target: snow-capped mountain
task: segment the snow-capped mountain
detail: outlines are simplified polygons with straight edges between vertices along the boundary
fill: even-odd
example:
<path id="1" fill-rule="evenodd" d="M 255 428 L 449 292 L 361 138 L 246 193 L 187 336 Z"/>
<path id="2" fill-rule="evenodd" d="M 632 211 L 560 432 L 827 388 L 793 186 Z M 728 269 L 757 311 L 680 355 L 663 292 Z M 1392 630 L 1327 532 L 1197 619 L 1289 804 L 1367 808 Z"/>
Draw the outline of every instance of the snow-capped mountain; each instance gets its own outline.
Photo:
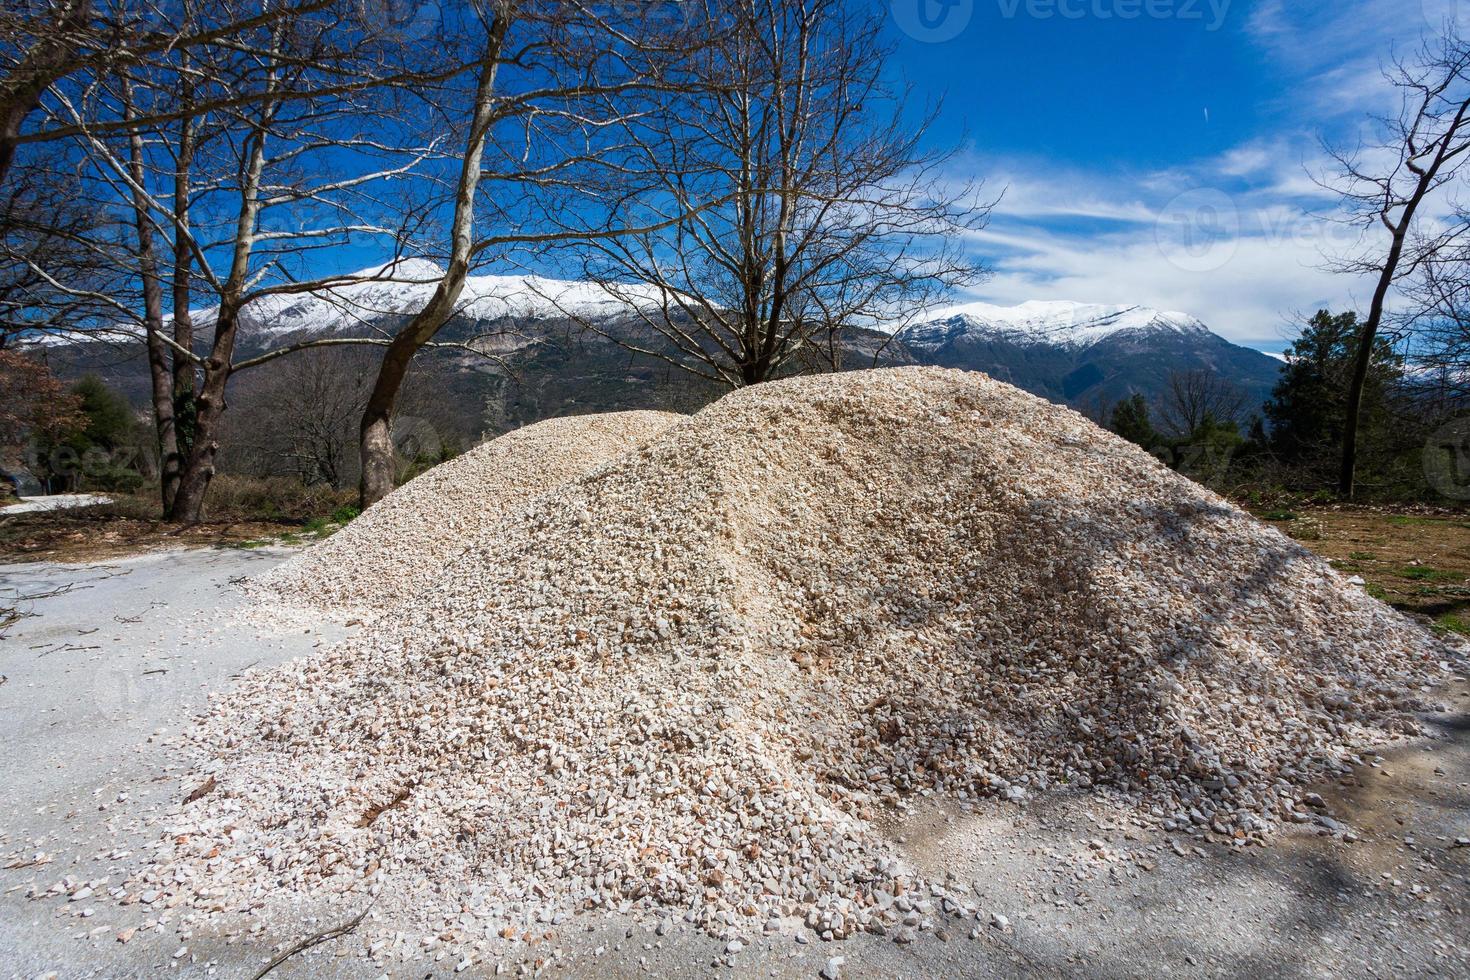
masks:
<path id="1" fill-rule="evenodd" d="M 1106 339 L 1126 334 L 1140 335 L 1175 334 L 1182 336 L 1212 335 L 1203 322 L 1185 313 L 1165 312 L 1141 306 L 1112 306 L 1061 301 L 1033 301 L 1012 307 L 1004 307 L 981 303 L 972 303 L 939 311 L 930 319 L 905 331 L 901 337 L 910 347 L 922 350 L 934 350 L 954 342 L 962 336 L 990 338 L 1019 345 L 1041 345 L 1071 349 L 1085 348 Z"/>
<path id="2" fill-rule="evenodd" d="M 1280 374 L 1281 362 L 1257 351 L 1231 344 L 1190 314 L 1162 311 L 1142 306 L 1113 306 L 1060 301 L 1034 301 L 1011 307 L 973 303 L 942 310 L 899 334 L 906 347 L 919 362 L 979 370 L 1046 397 L 1090 410 L 1103 408 L 1137 392 L 1156 400 L 1164 394 L 1174 372 L 1209 370 L 1242 388 L 1253 406 L 1265 401 Z"/>
<path id="3" fill-rule="evenodd" d="M 1154 400 L 1165 394 L 1172 373 L 1206 368 L 1238 384 L 1256 405 L 1265 400 L 1279 373 L 1280 361 L 1225 341 L 1194 316 L 1140 306 L 1106 305 L 1061 301 L 1032 301 L 1011 308 L 974 302 L 941 310 L 903 331 L 888 354 L 898 361 L 977 369 L 1053 400 L 1091 409 L 1140 393 Z M 274 345 L 286 337 L 360 333 L 392 327 L 392 321 L 411 315 L 427 302 L 442 275 L 439 265 L 420 259 L 406 259 L 390 265 L 349 274 L 327 288 L 310 293 L 265 295 L 246 306 L 242 342 L 246 349 Z M 473 333 L 477 324 L 509 318 L 517 321 L 517 334 L 534 331 L 536 321 L 563 321 L 569 316 L 606 320 L 629 310 L 630 304 L 653 303 L 656 293 L 648 286 L 605 286 L 530 275 L 481 275 L 468 277 L 458 303 L 459 321 Z M 208 324 L 214 311 L 196 311 L 196 323 Z"/>
<path id="4" fill-rule="evenodd" d="M 470 419 L 493 418 L 496 426 L 524 423 L 567 412 L 647 408 L 695 409 L 719 392 L 670 368 L 683 354 L 623 312 L 657 298 L 649 287 L 599 285 L 527 275 L 469 276 L 445 339 L 469 340 L 504 359 L 509 371 L 464 352 L 424 360 L 421 370 L 435 373 L 435 386 Z M 1137 392 L 1156 402 L 1166 395 L 1175 372 L 1206 369 L 1242 387 L 1253 409 L 1268 398 L 1283 362 L 1224 340 L 1191 315 L 1147 308 L 1038 300 L 1008 308 L 975 302 L 938 311 L 893 339 L 865 330 L 851 336 L 852 364 L 928 364 L 978 370 L 1044 397 L 1096 413 Z M 438 265 L 415 259 L 347 275 L 314 292 L 269 294 L 249 303 L 244 311 L 238 353 L 245 357 L 301 338 L 391 332 L 426 303 L 441 278 Z M 137 363 L 119 363 L 113 345 L 57 342 L 52 357 L 67 375 L 100 371 L 139 404 L 147 402 L 146 375 L 139 350 Z M 625 334 L 654 356 L 632 354 L 603 334 Z M 599 331 L 568 330 L 568 315 L 604 321 Z M 206 338 L 214 309 L 194 311 L 200 338 Z M 503 332 L 493 321 L 513 320 Z"/>
<path id="5" fill-rule="evenodd" d="M 429 301 L 442 275 L 442 268 L 429 260 L 405 259 L 396 263 L 344 275 L 313 292 L 265 294 L 246 304 L 242 316 L 247 332 L 259 338 L 287 335 L 349 333 L 368 327 L 384 318 L 413 315 Z M 610 290 L 594 283 L 560 280 L 531 275 L 470 275 L 456 305 L 458 314 L 469 319 L 491 321 L 509 317 L 532 320 L 570 316 L 611 316 L 628 309 L 628 304 L 648 301 L 655 293 L 644 286 L 619 286 Z M 207 325 L 214 320 L 216 308 L 194 310 L 195 323 Z"/>

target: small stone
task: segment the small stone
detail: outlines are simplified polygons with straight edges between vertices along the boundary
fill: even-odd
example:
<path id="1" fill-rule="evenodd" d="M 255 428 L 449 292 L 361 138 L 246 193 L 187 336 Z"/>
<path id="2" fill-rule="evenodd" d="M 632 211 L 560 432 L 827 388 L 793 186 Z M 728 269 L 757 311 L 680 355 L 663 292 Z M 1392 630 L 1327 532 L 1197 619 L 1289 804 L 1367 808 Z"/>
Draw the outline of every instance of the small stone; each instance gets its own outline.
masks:
<path id="1" fill-rule="evenodd" d="M 838 980 L 841 969 L 845 962 L 845 957 L 839 956 L 833 956 L 828 958 L 819 975 L 826 980 Z"/>

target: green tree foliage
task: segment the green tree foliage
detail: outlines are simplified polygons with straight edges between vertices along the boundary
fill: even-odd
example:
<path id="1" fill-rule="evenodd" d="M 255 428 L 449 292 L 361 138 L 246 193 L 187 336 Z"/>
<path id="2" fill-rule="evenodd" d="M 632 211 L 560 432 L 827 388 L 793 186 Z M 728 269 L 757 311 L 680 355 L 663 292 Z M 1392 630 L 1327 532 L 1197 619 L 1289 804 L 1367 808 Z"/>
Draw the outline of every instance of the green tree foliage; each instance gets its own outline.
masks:
<path id="1" fill-rule="evenodd" d="M 1114 408 L 1111 415 L 1110 424 L 1113 431 L 1120 436 L 1150 451 L 1154 451 L 1164 440 L 1152 423 L 1148 402 L 1142 394 L 1136 393 L 1129 398 L 1118 403 Z"/>
<path id="2" fill-rule="evenodd" d="M 1312 317 L 1287 352 L 1288 362 L 1265 410 L 1269 426 L 1268 446 L 1279 463 L 1304 487 L 1328 486 L 1335 478 L 1345 423 L 1349 381 L 1361 331 L 1356 313 L 1335 314 L 1322 310 Z M 1417 446 L 1403 431 L 1403 361 L 1384 338 L 1374 340 L 1375 349 L 1364 391 L 1360 441 L 1360 466 L 1368 482 L 1396 467 L 1396 459 Z"/>
<path id="3" fill-rule="evenodd" d="M 130 443 L 135 424 L 132 408 L 122 396 L 110 388 L 96 374 L 88 374 L 73 385 L 70 392 L 79 399 L 86 422 L 73 433 L 71 440 L 82 449 L 98 447 L 111 451 L 122 448 Z"/>
<path id="4" fill-rule="evenodd" d="M 130 491 L 140 487 L 144 479 L 138 468 L 140 424 L 127 400 L 95 375 L 87 375 L 73 385 L 69 393 L 78 406 L 79 418 L 65 430 L 37 441 L 34 453 L 37 474 L 45 479 L 51 490 L 93 490 Z"/>

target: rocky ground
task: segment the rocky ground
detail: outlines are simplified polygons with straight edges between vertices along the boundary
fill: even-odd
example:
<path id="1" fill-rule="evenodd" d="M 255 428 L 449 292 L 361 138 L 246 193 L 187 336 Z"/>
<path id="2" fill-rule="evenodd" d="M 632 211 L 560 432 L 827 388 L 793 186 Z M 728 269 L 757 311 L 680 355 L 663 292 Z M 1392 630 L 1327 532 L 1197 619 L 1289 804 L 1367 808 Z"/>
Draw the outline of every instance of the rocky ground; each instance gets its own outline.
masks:
<path id="1" fill-rule="evenodd" d="M 396 924 L 372 910 L 356 929 L 284 962 L 271 977 L 477 976 L 540 970 L 552 976 L 738 975 L 805 976 L 1107 976 L 1128 975 L 1463 976 L 1470 963 L 1470 688 L 1462 673 L 1442 695 L 1452 709 L 1428 718 L 1432 737 L 1404 745 L 1321 785 L 1308 822 L 1289 828 L 1265 848 L 1228 846 L 1203 830 L 1165 834 L 1089 796 L 1051 793 L 1020 805 L 987 801 L 967 815 L 928 804 L 882 829 L 929 878 L 946 884 L 951 903 L 920 903 L 904 912 L 912 942 L 865 936 L 831 944 L 793 922 L 737 946 L 711 938 L 684 922 L 636 923 L 615 913 L 554 923 L 495 960 L 469 962 L 397 936 Z M 242 669 L 309 653 L 324 637 L 313 627 L 273 634 L 227 613 L 240 602 L 231 580 L 265 570 L 286 554 L 273 550 L 165 553 L 88 566 L 0 566 L 0 590 L 30 597 L 0 643 L 0 724 L 8 802 L 0 816 L 0 898 L 0 976 L 252 976 L 275 956 L 312 934 L 344 923 L 344 910 L 306 907 L 242 929 L 238 919 L 212 921 L 142 895 L 124 906 L 111 897 L 155 835 L 148 822 L 195 790 L 164 743 L 213 690 L 225 689 Z"/>

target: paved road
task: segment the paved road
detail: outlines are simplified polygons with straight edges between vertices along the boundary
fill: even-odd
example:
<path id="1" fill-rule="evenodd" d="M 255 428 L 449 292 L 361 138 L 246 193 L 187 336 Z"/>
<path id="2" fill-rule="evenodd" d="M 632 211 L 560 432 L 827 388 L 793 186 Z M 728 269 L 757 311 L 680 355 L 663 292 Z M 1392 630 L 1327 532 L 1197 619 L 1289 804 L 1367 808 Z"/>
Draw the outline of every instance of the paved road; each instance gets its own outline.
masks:
<path id="1" fill-rule="evenodd" d="M 309 653 L 323 638 L 321 631 L 282 633 L 212 623 L 242 603 L 230 580 L 255 573 L 282 559 L 286 551 L 261 549 L 164 552 L 95 565 L 0 564 L 0 607 L 14 605 L 24 617 L 0 638 L 0 784 L 7 799 L 0 809 L 0 853 L 44 851 L 55 859 L 42 867 L 0 871 L 0 976 L 154 975 L 178 947 L 171 936 L 121 945 L 114 940 L 118 929 L 137 923 L 103 895 L 90 916 L 81 916 L 89 904 L 25 900 L 26 886 L 33 880 L 44 888 L 67 874 L 83 881 L 111 875 L 114 885 L 123 879 L 126 859 L 108 857 L 141 845 L 141 816 L 176 795 L 179 775 L 159 742 L 206 706 L 207 692 L 228 686 L 232 675 L 253 664 L 266 665 Z"/>
<path id="2" fill-rule="evenodd" d="M 1339 783 L 1318 787 L 1335 817 L 1353 830 L 1356 842 L 1297 827 L 1269 848 L 1244 850 L 1158 834 L 1084 796 L 993 806 L 969 815 L 929 807 L 888 827 L 917 864 L 936 877 L 973 885 L 984 923 L 936 920 L 946 939 L 929 932 L 909 947 L 866 936 L 836 946 L 786 935 L 754 940 L 725 967 L 723 945 L 678 926 L 661 937 L 644 926 L 611 919 L 575 920 L 552 949 L 534 950 L 552 976 L 696 976 L 718 970 L 740 976 L 812 977 L 837 955 L 846 977 L 1001 976 L 1470 976 L 1470 848 L 1453 844 L 1470 833 L 1470 692 L 1462 679 L 1443 693 L 1453 709 L 1431 719 L 1437 738 L 1396 750 Z M 252 941 L 229 944 L 205 927 L 180 936 L 181 916 L 120 944 L 116 933 L 157 918 L 106 899 L 26 898 L 65 877 L 121 883 L 136 851 L 155 833 L 143 823 L 189 789 L 163 740 L 244 667 L 304 655 L 339 631 L 327 627 L 273 633 L 226 614 L 241 604 L 229 581 L 279 562 L 284 551 L 196 551 L 150 555 L 90 566 L 0 565 L 0 596 L 57 594 L 20 603 L 27 614 L 0 643 L 0 793 L 0 855 L 46 851 L 48 864 L 0 871 L 0 977 L 251 977 L 275 948 L 317 928 L 307 916 L 271 922 Z M 394 923 L 370 920 L 371 933 L 334 940 L 282 966 L 271 977 L 463 977 L 523 966 L 519 957 L 470 966 L 455 975 L 456 960 L 400 959 L 413 943 L 388 944 L 373 961 L 367 945 Z"/>

